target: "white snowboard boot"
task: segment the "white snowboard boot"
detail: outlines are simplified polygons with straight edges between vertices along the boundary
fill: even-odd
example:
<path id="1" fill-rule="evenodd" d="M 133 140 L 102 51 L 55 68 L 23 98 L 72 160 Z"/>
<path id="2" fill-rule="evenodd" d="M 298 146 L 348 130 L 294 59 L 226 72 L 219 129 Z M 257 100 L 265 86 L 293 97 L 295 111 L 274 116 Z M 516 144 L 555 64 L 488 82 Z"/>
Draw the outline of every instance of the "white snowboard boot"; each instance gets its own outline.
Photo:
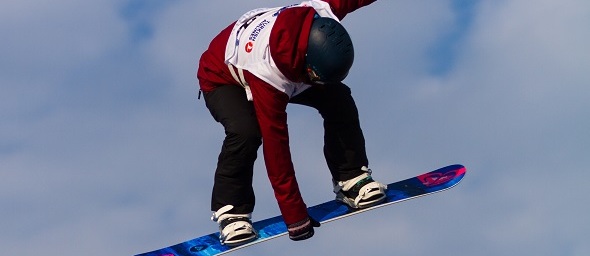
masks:
<path id="1" fill-rule="evenodd" d="M 352 179 L 345 181 L 333 181 L 334 185 L 334 193 L 336 193 L 336 200 L 340 201 L 356 209 L 367 208 L 378 204 L 384 201 L 386 197 L 385 192 L 387 186 L 373 180 L 371 176 L 371 170 L 364 166 L 361 169 L 364 173 Z"/>
<path id="2" fill-rule="evenodd" d="M 232 247 L 241 245 L 254 240 L 259 236 L 252 226 L 251 218 L 251 214 L 229 214 L 227 212 L 234 208 L 232 205 L 226 205 L 213 214 L 211 220 L 215 221 L 219 224 L 220 234 L 219 238 L 221 244 Z"/>

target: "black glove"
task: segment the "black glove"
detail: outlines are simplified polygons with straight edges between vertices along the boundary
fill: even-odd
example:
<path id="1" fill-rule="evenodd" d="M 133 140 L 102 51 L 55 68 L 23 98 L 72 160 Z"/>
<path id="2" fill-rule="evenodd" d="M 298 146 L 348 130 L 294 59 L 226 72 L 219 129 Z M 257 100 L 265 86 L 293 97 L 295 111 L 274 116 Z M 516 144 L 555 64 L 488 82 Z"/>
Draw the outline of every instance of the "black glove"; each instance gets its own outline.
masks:
<path id="1" fill-rule="evenodd" d="M 293 224 L 289 225 L 288 226 L 289 238 L 292 240 L 297 241 L 304 240 L 310 238 L 314 235 L 314 227 L 320 227 L 321 225 L 320 223 L 309 216 L 303 220 Z"/>

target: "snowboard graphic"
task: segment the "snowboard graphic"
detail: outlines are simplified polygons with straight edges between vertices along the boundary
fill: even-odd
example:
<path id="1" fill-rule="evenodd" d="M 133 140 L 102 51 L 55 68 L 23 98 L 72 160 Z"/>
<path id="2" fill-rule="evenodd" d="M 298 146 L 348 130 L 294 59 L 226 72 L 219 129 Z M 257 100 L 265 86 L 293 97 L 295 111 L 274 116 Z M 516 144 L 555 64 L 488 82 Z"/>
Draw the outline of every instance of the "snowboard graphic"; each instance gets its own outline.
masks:
<path id="1" fill-rule="evenodd" d="M 458 184 L 463 178 L 466 172 L 465 166 L 460 165 L 451 165 L 404 180 L 388 184 L 386 193 L 387 197 L 384 203 L 369 208 L 361 209 L 351 209 L 346 205 L 335 200 L 330 201 L 317 205 L 308 208 L 309 215 L 322 224 L 378 208 L 415 198 L 446 190 L 451 188 Z M 253 223 L 254 228 L 259 231 L 259 236 L 257 240 L 237 247 L 229 247 L 220 244 L 218 232 L 199 237 L 191 240 L 168 247 L 153 251 L 137 255 L 135 256 L 194 256 L 219 255 L 235 251 L 248 246 L 266 241 L 287 234 L 287 228 L 281 216 L 278 216 L 258 221 Z"/>

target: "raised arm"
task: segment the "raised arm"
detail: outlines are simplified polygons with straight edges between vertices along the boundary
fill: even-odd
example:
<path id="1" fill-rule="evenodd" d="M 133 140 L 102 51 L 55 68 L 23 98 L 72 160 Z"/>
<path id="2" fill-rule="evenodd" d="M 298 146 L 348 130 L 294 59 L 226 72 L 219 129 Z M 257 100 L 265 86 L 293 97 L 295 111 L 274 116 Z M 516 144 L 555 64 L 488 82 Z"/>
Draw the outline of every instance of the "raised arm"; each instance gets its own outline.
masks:
<path id="1" fill-rule="evenodd" d="M 332 10 L 336 15 L 339 19 L 343 19 L 347 14 L 352 12 L 364 6 L 366 6 L 376 1 L 377 0 L 322 0 L 330 4 Z"/>

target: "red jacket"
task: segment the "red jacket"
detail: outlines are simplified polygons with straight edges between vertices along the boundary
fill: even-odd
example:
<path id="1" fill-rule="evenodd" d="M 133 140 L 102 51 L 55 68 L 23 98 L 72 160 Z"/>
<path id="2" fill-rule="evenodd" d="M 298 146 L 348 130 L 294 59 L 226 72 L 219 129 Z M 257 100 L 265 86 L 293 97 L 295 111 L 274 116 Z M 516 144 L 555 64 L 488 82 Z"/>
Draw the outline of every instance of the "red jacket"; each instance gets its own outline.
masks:
<path id="1" fill-rule="evenodd" d="M 301 196 L 296 179 L 290 151 L 286 108 L 290 97 L 245 70 L 244 75 L 246 81 L 249 85 L 254 99 L 253 101 L 263 140 L 263 152 L 268 175 L 284 220 L 287 225 L 298 222 L 307 217 L 306 206 Z M 290 80 L 296 82 L 306 82 L 304 63 L 309 33 L 315 12 L 311 7 L 288 8 L 279 14 L 270 34 L 270 50 L 272 58 L 283 75 Z M 201 57 L 197 74 L 201 90 L 205 92 L 213 90 L 218 86 L 232 84 L 240 86 L 234 79 L 224 61 L 227 42 L 234 24 L 231 24 L 212 40 L 208 48 Z M 323 0 L 330 4 L 333 12 L 339 19 L 343 19 L 347 14 L 377 0 Z"/>

